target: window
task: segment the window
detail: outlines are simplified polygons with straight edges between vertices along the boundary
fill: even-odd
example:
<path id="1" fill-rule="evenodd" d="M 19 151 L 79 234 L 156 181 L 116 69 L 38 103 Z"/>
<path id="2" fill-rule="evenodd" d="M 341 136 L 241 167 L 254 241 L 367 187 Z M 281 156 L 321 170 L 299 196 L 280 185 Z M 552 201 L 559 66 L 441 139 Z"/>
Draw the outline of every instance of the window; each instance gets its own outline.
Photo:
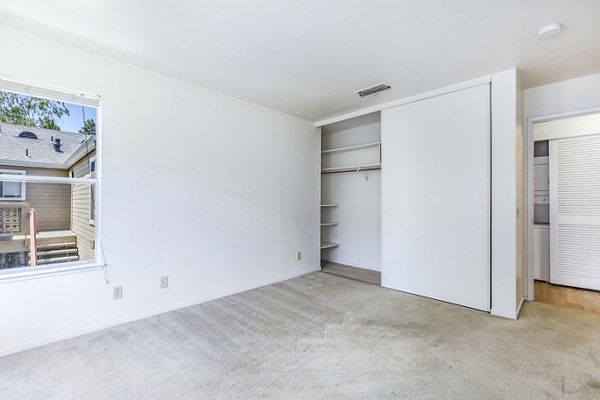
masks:
<path id="1" fill-rule="evenodd" d="M 25 183 L 21 182 L 6 182 L 0 181 L 0 201 L 21 201 L 25 200 Z M 14 170 L 0 169 L 0 174 L 7 175 L 25 175 L 26 172 L 21 170 Z"/>
<path id="2" fill-rule="evenodd" d="M 97 96 L 66 93 L 0 79 L 0 279 L 24 275 L 41 274 L 99 266 L 98 225 L 99 210 L 96 199 L 99 188 L 97 172 L 99 166 L 97 120 L 99 101 Z"/>

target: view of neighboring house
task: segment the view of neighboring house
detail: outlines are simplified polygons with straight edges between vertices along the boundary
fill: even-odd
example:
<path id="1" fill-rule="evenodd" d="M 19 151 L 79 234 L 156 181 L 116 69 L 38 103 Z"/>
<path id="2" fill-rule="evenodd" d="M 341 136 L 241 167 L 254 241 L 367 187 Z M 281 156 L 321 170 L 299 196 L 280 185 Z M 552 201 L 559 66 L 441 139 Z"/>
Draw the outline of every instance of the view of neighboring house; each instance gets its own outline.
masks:
<path id="1" fill-rule="evenodd" d="M 0 269 L 93 259 L 95 242 L 93 189 L 92 185 L 27 182 L 0 182 Z M 84 134 L 0 123 L 0 174 L 45 176 L 54 177 L 87 177 L 95 173 L 95 137 Z M 30 259 L 31 249 L 31 210 L 35 210 L 35 232 L 37 240 L 37 256 L 35 261 Z"/>

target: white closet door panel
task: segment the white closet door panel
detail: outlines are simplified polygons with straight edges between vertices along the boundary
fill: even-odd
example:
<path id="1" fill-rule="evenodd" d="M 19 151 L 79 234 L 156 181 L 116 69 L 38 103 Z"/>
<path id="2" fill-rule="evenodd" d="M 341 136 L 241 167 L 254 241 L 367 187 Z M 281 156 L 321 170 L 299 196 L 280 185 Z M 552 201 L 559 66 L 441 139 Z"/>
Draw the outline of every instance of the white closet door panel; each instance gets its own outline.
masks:
<path id="1" fill-rule="evenodd" d="M 483 310 L 490 310 L 490 88 L 486 84 L 382 111 L 382 285 L 387 287 Z"/>
<path id="2" fill-rule="evenodd" d="M 550 141 L 550 207 L 551 262 L 550 279 L 552 283 L 600 290 L 600 135 L 554 140 Z"/>

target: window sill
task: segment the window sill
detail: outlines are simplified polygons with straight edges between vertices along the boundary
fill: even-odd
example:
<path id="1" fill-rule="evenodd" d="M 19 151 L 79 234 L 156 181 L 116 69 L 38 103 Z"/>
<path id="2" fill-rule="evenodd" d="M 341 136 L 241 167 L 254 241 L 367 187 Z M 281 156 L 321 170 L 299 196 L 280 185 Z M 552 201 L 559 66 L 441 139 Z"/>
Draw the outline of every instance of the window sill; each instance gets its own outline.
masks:
<path id="1" fill-rule="evenodd" d="M 24 267 L 4 270 L 0 270 L 0 283 L 10 282 L 24 280 L 55 276 L 67 274 L 99 270 L 105 267 L 105 265 L 97 261 L 77 261 L 75 262 L 65 263 L 57 265 L 52 265 L 36 267 Z"/>

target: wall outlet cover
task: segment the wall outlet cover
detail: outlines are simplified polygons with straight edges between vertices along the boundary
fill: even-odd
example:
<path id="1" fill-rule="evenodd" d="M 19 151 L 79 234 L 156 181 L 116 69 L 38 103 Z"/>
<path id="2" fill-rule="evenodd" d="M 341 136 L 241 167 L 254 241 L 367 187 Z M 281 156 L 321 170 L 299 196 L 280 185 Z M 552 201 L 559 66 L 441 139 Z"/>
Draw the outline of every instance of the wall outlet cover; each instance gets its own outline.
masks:
<path id="1" fill-rule="evenodd" d="M 302 253 L 303 252 L 299 251 L 297 253 L 297 259 L 298 261 L 302 259 Z"/>
<path id="2" fill-rule="evenodd" d="M 113 287 L 113 300 L 123 299 L 122 298 L 122 286 L 117 286 Z"/>
<path id="3" fill-rule="evenodd" d="M 168 276 L 164 276 L 160 278 L 160 289 L 163 289 L 168 288 Z"/>

